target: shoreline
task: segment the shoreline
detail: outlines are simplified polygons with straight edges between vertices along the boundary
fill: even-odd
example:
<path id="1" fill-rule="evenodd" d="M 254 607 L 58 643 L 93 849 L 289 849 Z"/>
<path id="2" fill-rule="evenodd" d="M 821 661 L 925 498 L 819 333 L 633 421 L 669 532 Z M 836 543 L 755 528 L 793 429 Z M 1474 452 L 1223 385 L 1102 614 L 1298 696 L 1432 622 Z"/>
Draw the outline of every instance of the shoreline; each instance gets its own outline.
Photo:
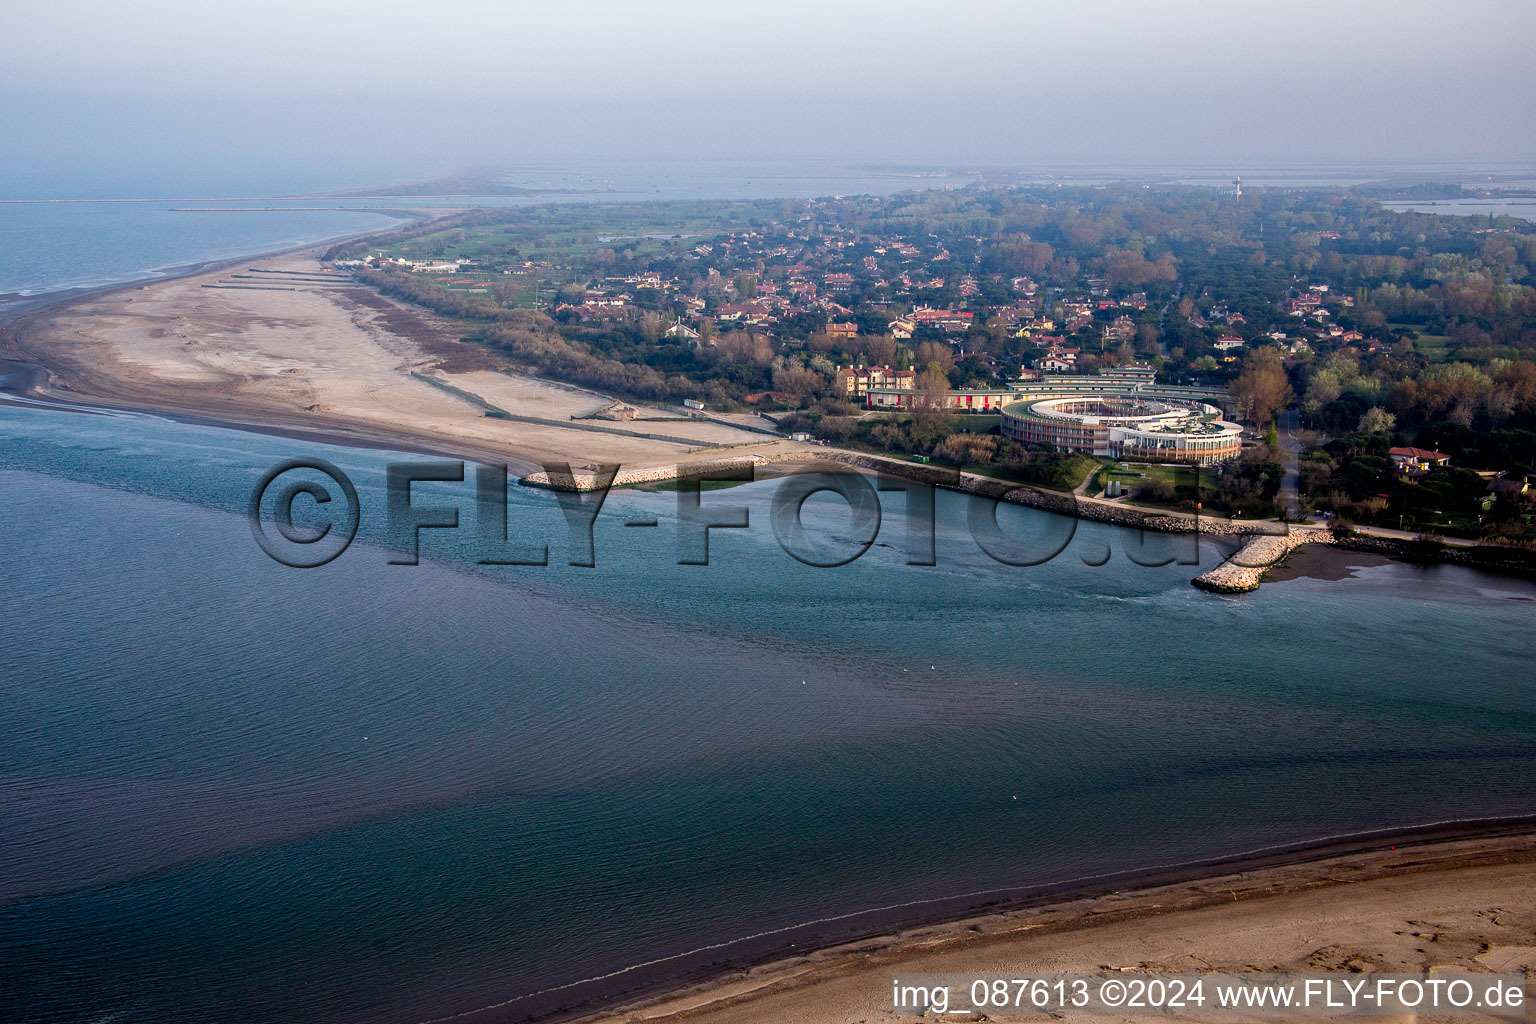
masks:
<path id="1" fill-rule="evenodd" d="M 494 1005 L 418 1022 L 481 1024 L 614 1024 L 644 1020 L 692 1019 L 702 1011 L 745 1004 L 798 990 L 828 978 L 867 973 L 874 993 L 886 989 L 902 961 L 942 953 L 982 949 L 1007 936 L 1104 928 L 1151 917 L 1174 919 L 1187 912 L 1412 873 L 1458 870 L 1490 864 L 1536 865 L 1536 814 L 1365 831 L 1319 838 L 1187 862 L 1088 875 L 1067 880 L 931 898 L 841 914 L 619 968 L 602 975 L 508 998 Z"/>
<path id="2" fill-rule="evenodd" d="M 445 1019 L 482 1022 L 628 1019 L 693 1014 L 703 1008 L 737 1004 L 865 964 L 873 957 L 897 958 L 944 945 L 956 949 L 991 938 L 975 922 L 1012 929 L 1099 927 L 1145 915 L 1169 915 L 1215 905 L 1228 890 L 1213 891 L 1214 883 L 1235 877 L 1251 888 L 1251 898 L 1350 883 L 1374 872 L 1448 870 L 1494 858 L 1522 857 L 1521 863 L 1536 863 L 1536 817 L 1531 816 L 1450 822 L 1321 838 L 1199 861 L 1090 876 L 1059 882 L 940 897 L 854 912 L 743 938 Z M 203 411 L 156 402 L 120 403 L 80 391 L 81 403 L 45 391 L 47 397 L 26 402 L 85 414 L 95 407 L 140 412 L 176 420 L 305 440 L 517 463 L 503 452 L 474 452 L 470 442 L 340 420 L 311 427 L 275 416 L 272 422 L 232 419 L 212 408 Z M 1190 518 L 1079 499 L 1068 494 L 962 473 L 960 490 L 990 496 L 988 491 L 1033 494 L 1043 503 L 1032 507 L 1094 520 L 1081 510 L 1103 506 L 1136 518 L 1116 525 L 1188 533 L 1199 527 L 1174 528 Z M 106 295 L 175 280 L 162 277 L 42 295 L 20 309 L 0 309 L 0 342 L 9 350 L 13 332 L 25 320 Z M 756 459 L 764 464 L 822 459 L 866 470 L 900 470 L 918 480 L 927 476 L 922 466 L 846 450 L 820 448 Z M 334 241 L 188 266 L 175 277 L 185 278 L 275 256 L 312 252 Z M 9 372 L 21 380 L 24 395 L 38 374 L 45 386 L 52 372 L 45 364 L 19 360 Z M 1342 858 L 1364 858 L 1361 877 L 1339 879 L 1334 862 Z M 1169 908 L 1160 903 L 1172 886 L 1189 889 L 1185 906 Z M 1267 536 L 1257 523 L 1210 532 Z M 578 986 L 592 986 L 592 995 L 571 998 Z M 1438 858 L 1439 868 L 1422 867 L 1423 858 Z M 1073 511 L 1049 504 L 1057 500 L 1072 501 Z M 1365 538 L 1372 543 L 1391 544 L 1387 538 Z"/>
<path id="3" fill-rule="evenodd" d="M 374 231 L 347 233 L 301 244 L 229 257 L 217 257 L 145 270 L 143 276 L 97 284 L 83 285 L 30 294 L 22 292 L 0 292 L 0 328 L 22 316 L 57 304 L 65 306 L 143 285 L 160 283 L 234 267 L 247 261 L 298 254 L 329 247 L 344 241 L 402 230 L 434 219 L 428 209 L 386 208 L 356 208 L 354 212 L 376 213 L 394 218 L 400 222 Z M 0 202 L 157 202 L 161 200 L 0 200 Z M 248 212 L 270 212 L 263 209 Z M 445 215 L 453 211 L 445 207 Z"/>
<path id="4" fill-rule="evenodd" d="M 204 426 L 312 443 L 374 451 L 390 451 L 487 464 L 503 464 L 531 472 L 538 467 L 532 463 L 523 463 L 502 453 L 478 451 L 452 443 L 436 443 L 420 436 L 392 435 L 386 432 L 347 428 L 342 426 L 311 428 L 284 423 L 234 419 L 213 414 L 173 408 L 153 408 L 127 404 L 114 404 L 104 399 L 73 403 L 47 398 L 32 398 L 17 394 L 3 383 L 8 376 L 48 371 L 33 364 L 0 358 L 0 406 L 25 406 L 86 415 L 101 412 L 122 412 L 157 417 L 188 425 Z"/>
<path id="5" fill-rule="evenodd" d="M 622 462 L 614 487 L 663 482 L 730 466 L 826 462 L 863 472 L 884 473 L 989 499 L 1133 529 L 1208 535 L 1232 541 L 1239 550 L 1191 583 L 1225 596 L 1254 591 L 1295 551 L 1318 544 L 1420 562 L 1438 560 L 1529 576 L 1532 570 L 1515 554 L 1488 545 L 1434 549 L 1415 541 L 1377 536 L 1335 538 L 1326 526 L 1240 521 L 1146 508 L 858 451 L 762 438 L 724 420 L 676 421 L 701 436 L 694 442 L 542 414 L 540 388 L 570 394 L 570 387 L 513 373 L 526 388 L 483 380 L 497 359 L 473 344 L 452 339 L 458 327 L 407 305 L 391 304 L 366 286 L 339 275 L 326 316 L 352 330 L 305 368 L 304 355 L 273 350 L 271 311 L 242 296 L 285 289 L 257 288 L 162 296 L 164 290 L 252 263 L 313 256 L 342 239 L 380 235 L 371 230 L 253 255 L 188 263 L 155 277 L 26 297 L 0 296 L 0 402 L 8 392 L 40 405 L 86 412 L 93 408 L 138 412 L 191 423 L 321 443 L 407 452 L 509 466 L 526 486 L 551 486 L 542 463 L 565 461 L 574 469 L 576 489 L 585 489 L 597 462 Z M 269 337 L 215 366 L 197 360 L 213 356 L 155 341 L 171 319 L 203 327 L 220 348 L 251 324 L 267 323 Z M 350 344 L 370 350 L 330 379 L 343 381 L 340 405 L 299 397 L 332 363 L 345 362 Z M 392 209 L 405 220 L 384 233 L 403 231 L 453 211 Z M 532 402 L 522 413 L 507 413 L 496 391 L 513 388 L 509 404 Z M 292 340 L 313 325 L 300 317 L 284 328 Z M 438 392 L 425 401 L 401 386 L 409 382 Z M 119 337 L 93 337 L 81 322 L 109 324 L 99 332 Z M 90 305 L 118 300 L 93 321 Z M 136 317 L 137 334 L 110 325 Z M 207 296 L 226 296 L 213 312 L 196 307 L 216 302 Z M 206 346 L 195 329 L 186 344 Z M 279 358 L 300 369 L 273 370 Z M 371 298 L 362 303 L 348 296 L 359 289 Z M 359 312 L 373 319 L 358 332 Z M 380 387 L 384 370 L 396 375 Z M 153 316 L 139 312 L 160 303 Z"/>
<path id="6" fill-rule="evenodd" d="M 20 345 L 20 333 L 36 320 L 57 315 L 86 302 L 129 291 L 231 269 L 253 261 L 317 253 L 343 241 L 403 230 L 434 219 L 425 211 L 391 209 L 386 212 L 404 217 L 401 223 L 385 229 L 336 236 L 316 242 L 227 258 L 194 261 L 157 271 L 154 275 L 94 286 L 70 288 L 36 294 L 0 293 L 0 404 L 41 406 L 55 410 L 89 414 L 97 410 L 128 412 L 163 417 L 178 422 L 248 432 L 303 441 L 376 450 L 399 450 L 449 458 L 507 462 L 530 471 L 539 468 L 532 462 L 507 459 L 504 453 L 476 450 L 448 439 L 434 439 L 417 432 L 400 432 L 368 428 L 361 424 L 338 422 L 313 427 L 278 416 L 266 420 L 255 417 L 239 418 L 221 410 L 186 401 L 170 402 L 163 395 L 153 400 L 132 400 L 93 391 L 77 391 L 65 383 L 65 394 L 48 387 L 59 371 Z"/>
<path id="7" fill-rule="evenodd" d="M 432 220 L 436 210 L 397 208 L 379 208 L 378 213 L 398 218 L 401 222 L 380 230 L 346 233 L 317 241 L 230 257 L 218 257 L 144 270 L 145 276 L 93 285 L 82 285 L 31 294 L 0 291 L 0 330 L 23 318 L 36 315 L 55 306 L 65 309 L 88 300 L 154 284 L 159 284 L 236 267 L 245 262 L 308 253 L 346 241 L 378 234 L 388 234 Z M 98 202 L 98 200 L 50 200 L 36 202 Z M 115 202 L 156 202 L 160 200 L 111 200 Z M 444 208 L 443 216 L 456 212 L 451 208 Z M 0 202 L 34 202 L 30 200 L 5 200 Z"/>
<path id="8" fill-rule="evenodd" d="M 802 446 L 722 421 L 677 420 L 687 438 L 669 438 L 584 422 L 608 397 L 521 374 L 493 352 L 461 340 L 461 325 L 386 299 L 348 275 L 322 270 L 317 257 L 338 241 L 328 241 L 235 258 L 192 262 L 158 277 L 16 298 L 0 305 L 0 392 L 59 409 L 129 411 L 295 439 L 437 455 L 512 467 L 520 477 L 542 469 L 545 462 L 567 462 L 579 471 L 604 460 L 634 465 L 686 463 L 702 452 L 771 441 L 786 449 Z M 454 210 L 418 212 L 386 233 L 395 233 Z M 378 229 L 341 237 L 379 237 Z"/>
<path id="9" fill-rule="evenodd" d="M 173 403 L 162 396 L 152 400 L 128 400 L 88 391 L 61 393 L 48 388 L 57 371 L 43 359 L 19 347 L 20 333 L 34 320 L 57 315 L 90 301 L 138 289 L 232 269 L 253 261 L 317 253 L 345 241 L 406 230 L 440 217 L 451 216 L 456 210 L 382 208 L 377 212 L 397 218 L 399 222 L 386 228 L 340 235 L 310 243 L 230 257 L 194 261 L 152 271 L 150 275 L 99 285 L 74 287 L 36 294 L 0 293 L 0 404 L 41 406 L 57 410 L 88 414 L 98 409 L 160 416 L 177 422 L 242 431 L 309 442 L 384 451 L 398 450 L 447 458 L 505 463 L 528 473 L 540 468 L 535 462 L 507 457 L 506 453 L 477 449 L 449 438 L 432 438 L 417 432 L 400 432 L 368 428 L 360 424 L 340 422 L 312 426 L 292 422 L 282 415 L 269 419 L 235 416 L 218 409 L 184 401 Z M 115 200 L 122 202 L 148 202 L 152 200 Z"/>

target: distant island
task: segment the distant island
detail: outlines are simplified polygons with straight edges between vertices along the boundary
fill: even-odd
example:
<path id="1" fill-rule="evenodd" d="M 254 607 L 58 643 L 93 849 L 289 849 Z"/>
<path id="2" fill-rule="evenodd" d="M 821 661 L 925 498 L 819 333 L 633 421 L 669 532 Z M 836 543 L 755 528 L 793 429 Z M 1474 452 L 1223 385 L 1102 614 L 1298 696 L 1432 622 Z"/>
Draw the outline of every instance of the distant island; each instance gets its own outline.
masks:
<path id="1" fill-rule="evenodd" d="M 614 190 L 553 185 L 539 186 L 514 185 L 506 180 L 507 171 L 496 168 L 477 168 L 398 183 L 340 189 L 308 194 L 291 198 L 307 198 L 480 197 L 544 197 L 598 193 Z"/>

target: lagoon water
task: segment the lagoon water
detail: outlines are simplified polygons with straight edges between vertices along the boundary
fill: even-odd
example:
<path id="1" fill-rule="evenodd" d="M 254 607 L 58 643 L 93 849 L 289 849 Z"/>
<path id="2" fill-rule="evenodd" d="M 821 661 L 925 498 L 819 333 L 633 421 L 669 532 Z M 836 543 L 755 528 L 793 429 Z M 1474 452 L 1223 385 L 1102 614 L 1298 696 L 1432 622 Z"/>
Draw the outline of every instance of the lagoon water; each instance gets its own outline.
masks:
<path id="1" fill-rule="evenodd" d="M 1536 222 L 1536 199 L 1475 199 L 1451 199 L 1431 201 L 1390 201 L 1380 204 L 1386 208 L 1401 212 L 1408 211 L 1441 215 L 1471 216 L 1480 218 L 1510 216 Z"/>
<path id="2" fill-rule="evenodd" d="M 906 566 L 900 495 L 888 495 L 880 543 L 841 569 L 812 569 L 780 551 L 768 522 L 776 481 L 703 493 L 704 504 L 748 506 L 750 528 L 712 532 L 710 566 L 678 566 L 676 494 L 613 493 L 594 527 L 595 568 L 570 567 L 567 529 L 551 493 L 511 487 L 509 535 L 549 544 L 548 567 L 480 567 L 468 545 L 476 515 L 470 483 L 418 486 L 417 502 L 462 505 L 463 531 L 426 531 L 421 566 L 386 564 L 382 452 L 342 449 L 137 415 L 101 414 L 0 407 L 0 538 L 0 653 L 0 999 L 7 1021 L 413 1021 L 473 1009 L 721 942 L 725 947 L 660 966 L 679 970 L 745 949 L 732 940 L 873 908 L 1205 858 L 1347 832 L 1536 810 L 1536 683 L 1529 646 L 1536 586 L 1465 570 L 1383 565 L 1341 582 L 1299 580 L 1224 599 L 1191 588 L 1194 565 L 1136 566 L 1126 550 L 1191 559 L 1189 538 L 1157 538 L 1006 506 L 999 519 L 1010 535 L 1068 546 L 1058 558 L 1032 568 L 1000 565 L 976 549 L 959 495 L 940 495 L 936 567 Z M 262 472 L 286 457 L 320 455 L 343 469 L 361 493 L 362 527 L 352 548 L 319 570 L 286 569 L 256 548 L 243 509 Z M 835 538 L 843 520 L 834 499 L 812 498 L 807 517 Z"/>
<path id="3" fill-rule="evenodd" d="M 906 565 L 901 494 L 886 494 L 879 542 L 851 565 L 812 569 L 783 553 L 769 524 L 775 481 L 704 493 L 704 505 L 748 506 L 750 528 L 712 532 L 710 566 L 678 566 L 676 494 L 613 493 L 594 527 L 595 568 L 572 567 L 566 524 L 551 493 L 511 487 L 509 533 L 550 547 L 548 567 L 477 566 L 473 483 L 419 486 L 417 500 L 460 505 L 462 531 L 425 531 L 421 566 L 388 565 L 382 480 L 391 453 L 339 448 L 156 417 L 0 404 L 0 1020 L 13 1021 L 420 1021 L 505 1002 L 505 1016 L 874 923 L 868 911 L 920 917 L 925 901 L 1216 857 L 1343 833 L 1536 811 L 1535 586 L 1462 569 L 1380 565 L 1338 583 L 1301 579 L 1226 599 L 1188 585 L 1221 551 L 1007 506 L 998 517 L 1009 534 L 1065 550 L 1041 566 L 1002 566 L 977 549 L 960 495 L 940 495 L 936 567 Z M 0 210 L 9 253 L 0 292 L 100 280 L 387 223 L 376 213 L 141 213 L 90 266 L 95 209 L 60 206 L 23 224 L 15 204 Z M 358 541 L 331 564 L 310 571 L 279 566 L 258 549 L 244 514 L 253 487 L 279 460 L 320 456 L 346 471 L 362 497 Z M 847 532 L 835 500 L 811 500 L 807 519 L 834 540 Z M 207 231 L 180 248 L 157 231 Z M 1194 562 L 1143 568 L 1129 554 Z"/>

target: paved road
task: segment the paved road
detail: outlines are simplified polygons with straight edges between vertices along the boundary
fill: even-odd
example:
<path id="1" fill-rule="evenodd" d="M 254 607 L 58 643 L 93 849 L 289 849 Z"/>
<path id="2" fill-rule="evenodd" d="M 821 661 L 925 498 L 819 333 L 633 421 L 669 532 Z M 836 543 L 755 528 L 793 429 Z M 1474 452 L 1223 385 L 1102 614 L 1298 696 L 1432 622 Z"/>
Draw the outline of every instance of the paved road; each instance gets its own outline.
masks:
<path id="1" fill-rule="evenodd" d="M 1086 494 L 1085 481 L 1074 489 L 1074 496 L 1079 505 L 1096 505 L 1124 510 L 1128 507 L 1149 514 L 1187 520 L 1203 519 L 1207 521 L 1224 518 L 1210 513 L 1196 513 L 1179 510 L 1132 505 L 1116 500 L 1093 497 Z M 1331 529 L 1330 524 L 1314 521 L 1298 521 L 1284 522 L 1272 519 L 1240 520 L 1242 525 L 1261 533 L 1327 532 Z M 1420 536 L 1418 532 L 1364 525 L 1351 525 L 1357 534 L 1404 540 L 1414 540 Z M 1296 425 L 1293 419 L 1288 428 L 1281 428 L 1282 445 L 1294 460 L 1301 447 L 1293 432 Z M 890 457 L 839 449 L 847 453 L 891 462 L 900 467 L 910 467 L 910 463 Z M 1444 536 L 1437 538 L 1447 545 L 1462 547 L 1475 546 L 1475 541 Z M 962 476 L 992 483 L 1000 482 L 995 478 L 962 471 Z M 1294 476 L 1291 493 L 1295 495 Z"/>
<path id="2" fill-rule="evenodd" d="M 1299 425 L 1295 409 L 1287 409 L 1279 415 L 1277 427 L 1280 445 L 1286 454 L 1284 475 L 1279 496 L 1279 503 L 1288 519 L 1297 520 L 1300 515 L 1299 488 L 1299 457 L 1302 445 L 1295 433 Z"/>
<path id="3" fill-rule="evenodd" d="M 1180 285 L 1165 304 L 1160 308 L 1158 325 L 1160 354 L 1166 359 L 1168 355 L 1168 347 L 1166 339 L 1166 323 L 1169 311 L 1180 299 L 1182 289 Z"/>
<path id="4" fill-rule="evenodd" d="M 1371 525 L 1352 524 L 1351 527 L 1357 534 L 1403 540 L 1414 540 L 1422 536 L 1422 532 L 1402 530 Z M 1434 539 L 1449 546 L 1466 547 L 1476 546 L 1477 542 L 1473 540 L 1442 535 L 1436 535 Z"/>

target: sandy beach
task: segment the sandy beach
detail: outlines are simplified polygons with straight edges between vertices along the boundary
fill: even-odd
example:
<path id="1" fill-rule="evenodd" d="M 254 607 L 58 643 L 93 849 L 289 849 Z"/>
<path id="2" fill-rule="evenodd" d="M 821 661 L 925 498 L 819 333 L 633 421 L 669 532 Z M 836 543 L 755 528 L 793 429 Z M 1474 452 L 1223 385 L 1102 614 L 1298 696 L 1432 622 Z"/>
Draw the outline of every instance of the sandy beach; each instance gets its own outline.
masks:
<path id="1" fill-rule="evenodd" d="M 19 374 L 32 395 L 51 401 L 149 411 L 325 442 L 390 448 L 508 465 L 531 484 L 548 483 L 544 464 L 569 463 L 580 487 L 594 483 L 598 464 L 619 463 L 621 485 L 684 474 L 700 464 L 749 460 L 769 474 L 773 463 L 822 457 L 861 469 L 911 475 L 914 467 L 902 459 L 794 442 L 771 434 L 773 423 L 752 413 L 722 413 L 700 421 L 663 408 L 635 405 L 637 418 L 618 421 L 592 417 L 618 401 L 589 389 L 527 376 L 494 349 L 461 339 L 466 327 L 386 297 L 320 262 L 323 245 L 194 269 L 172 278 L 111 288 L 26 309 L 0 325 L 0 355 L 44 370 Z M 1087 496 L 998 486 L 992 478 L 965 473 L 962 489 L 985 490 L 997 498 L 1078 516 L 1173 532 L 1244 533 L 1263 528 L 1169 510 L 1143 509 Z M 1260 573 L 1256 572 L 1237 589 L 1254 589 Z"/>
<path id="2" fill-rule="evenodd" d="M 1188 881 L 1055 902 L 1012 912 L 977 916 L 846 944 L 719 976 L 707 982 L 579 1019 L 607 1024 L 654 1021 L 696 1024 L 768 1024 L 774 1022 L 853 1024 L 909 1020 L 889 1012 L 890 980 L 894 973 L 1149 971 L 1412 973 L 1448 971 L 1536 972 L 1536 836 L 1528 832 L 1494 838 L 1402 843 L 1388 848 L 1239 870 Z M 977 1016 L 951 1014 L 947 1019 L 978 1020 Z"/>
<path id="3" fill-rule="evenodd" d="M 510 364 L 482 346 L 460 341 L 461 329 L 425 311 L 404 307 L 322 266 L 316 249 L 257 258 L 168 280 L 124 286 L 24 312 L 2 330 L 6 355 L 48 368 L 48 379 L 35 393 L 57 401 L 184 414 L 245 427 L 508 462 L 526 474 L 548 460 L 577 466 L 619 461 L 627 471 L 718 459 L 723 453 L 776 455 L 805 447 L 726 424 L 691 420 L 663 410 L 641 408 L 639 421 L 589 421 L 602 431 L 583 429 L 581 420 L 613 402 L 610 396 L 518 375 Z M 487 408 L 552 422 L 536 423 L 487 415 Z"/>
<path id="4" fill-rule="evenodd" d="M 787 937 L 636 972 L 596 984 L 468 1014 L 462 1020 L 580 1019 L 597 1022 L 681 1021 L 726 1024 L 898 1021 L 886 1007 L 892 973 L 1093 971 L 1536 971 L 1536 834 L 1522 832 L 1489 838 L 1404 840 L 1393 848 L 1271 858 L 1192 880 L 1140 882 L 1122 891 L 1080 890 L 1023 908 L 961 917 L 965 907 L 926 906 L 887 914 L 891 929 L 913 920 L 958 919 L 871 937 L 870 921 L 805 933 L 815 952 L 783 957 Z M 53 401 L 174 413 L 258 430 L 510 463 L 525 475 L 547 462 L 567 462 L 578 469 L 619 461 L 630 472 L 754 455 L 770 458 L 826 451 L 718 422 L 698 421 L 651 407 L 631 421 L 586 420 L 614 400 L 597 392 L 527 377 L 487 348 L 460 340 L 460 328 L 421 310 L 397 304 L 321 265 L 317 249 L 260 257 L 161 281 L 130 285 L 28 310 L 0 329 L 6 356 L 47 368 L 34 393 Z M 1281 579 L 1304 575 L 1339 578 L 1381 556 L 1296 556 Z"/>

